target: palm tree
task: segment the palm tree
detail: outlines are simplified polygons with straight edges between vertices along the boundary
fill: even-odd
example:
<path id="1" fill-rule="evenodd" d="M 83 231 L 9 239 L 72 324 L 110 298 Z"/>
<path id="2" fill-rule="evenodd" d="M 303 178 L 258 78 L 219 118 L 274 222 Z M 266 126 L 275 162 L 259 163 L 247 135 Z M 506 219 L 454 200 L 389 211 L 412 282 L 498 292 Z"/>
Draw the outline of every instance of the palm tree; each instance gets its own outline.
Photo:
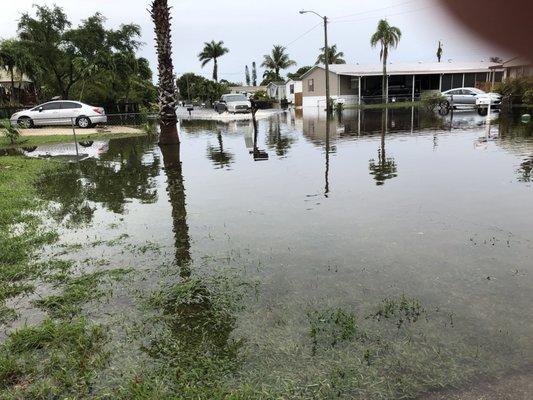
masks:
<path id="1" fill-rule="evenodd" d="M 173 70 L 172 53 L 170 15 L 170 8 L 167 0 L 154 0 L 152 3 L 150 13 L 155 25 L 156 41 L 156 47 L 158 59 L 158 70 L 159 82 L 158 86 L 159 94 L 160 122 L 160 126 L 161 130 L 159 142 L 160 145 L 175 144 L 179 144 L 179 138 L 177 128 L 177 118 L 175 110 L 177 99 L 175 82 Z"/>
<path id="2" fill-rule="evenodd" d="M 264 59 L 261 65 L 263 67 L 274 71 L 278 77 L 280 70 L 288 68 L 292 66 L 296 65 L 296 62 L 290 59 L 285 47 L 281 45 L 274 45 L 274 46 L 270 55 L 264 55 Z"/>
<path id="3" fill-rule="evenodd" d="M 202 51 L 198 56 L 199 60 L 202 62 L 201 66 L 203 67 L 212 60 L 214 64 L 213 67 L 213 80 L 218 82 L 218 66 L 217 59 L 230 51 L 226 47 L 225 49 L 223 41 L 216 42 L 213 40 L 210 42 L 205 42 L 204 47 Z"/>
<path id="4" fill-rule="evenodd" d="M 337 52 L 337 45 L 335 44 L 336 45 L 328 46 L 328 58 L 329 64 L 346 64 L 346 61 L 341 57 L 345 57 L 343 52 Z M 323 46 L 320 50 L 320 55 L 319 55 L 315 64 L 325 64 L 324 52 L 325 48 Z"/>
<path id="5" fill-rule="evenodd" d="M 0 67 L 4 68 L 8 73 L 10 77 L 11 88 L 10 93 L 10 102 L 14 103 L 15 97 L 15 83 L 14 72 L 17 62 L 17 55 L 15 49 L 15 40 L 5 40 L 0 43 Z"/>
<path id="6" fill-rule="evenodd" d="M 380 46 L 380 59 L 383 63 L 382 92 L 383 101 L 387 102 L 387 73 L 386 69 L 389 47 L 397 47 L 401 37 L 401 32 L 399 28 L 392 26 L 390 26 L 386 19 L 381 19 L 378 23 L 376 32 L 371 36 L 370 43 L 372 47 L 376 47 L 379 42 Z"/>

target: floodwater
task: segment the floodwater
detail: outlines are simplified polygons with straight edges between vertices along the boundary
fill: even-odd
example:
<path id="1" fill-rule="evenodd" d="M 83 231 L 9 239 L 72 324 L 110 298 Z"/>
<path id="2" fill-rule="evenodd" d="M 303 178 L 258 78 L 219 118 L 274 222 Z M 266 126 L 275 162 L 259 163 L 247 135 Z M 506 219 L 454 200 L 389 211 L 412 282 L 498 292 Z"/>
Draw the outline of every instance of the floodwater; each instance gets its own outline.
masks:
<path id="1" fill-rule="evenodd" d="M 257 138 L 251 122 L 182 121 L 180 157 L 172 146 L 161 151 L 152 138 L 120 139 L 94 143 L 82 162 L 69 164 L 65 172 L 43 184 L 42 197 L 57 203 L 54 217 L 66 224 L 61 238 L 72 243 L 127 234 L 131 243 L 156 243 L 163 250 L 151 256 L 133 252 L 106 254 L 111 260 L 133 268 L 173 263 L 193 274 L 209 268 L 237 268 L 241 275 L 259 280 L 258 294 L 237 316 L 233 336 L 246 338 L 244 371 L 257 370 L 261 383 L 275 382 L 281 375 L 305 384 L 349 363 L 354 354 L 348 347 L 329 355 L 308 352 L 309 312 L 342 308 L 362 313 L 362 320 L 382 300 L 403 295 L 418 299 L 432 315 L 424 327 L 442 350 L 453 349 L 446 355 L 470 373 L 486 373 L 492 363 L 498 375 L 529 369 L 533 353 L 533 186 L 533 133 L 531 127 L 499 117 L 487 131 L 484 118 L 472 112 L 457 112 L 452 116 L 434 116 L 416 109 L 347 111 L 329 121 L 315 110 L 288 111 L 258 122 Z M 458 349 L 462 347 L 480 356 L 481 367 Z M 70 150 L 58 145 L 58 154 L 63 156 Z M 49 146 L 42 151 L 53 157 L 54 149 Z M 397 329 L 393 324 L 388 328 L 393 336 Z"/>

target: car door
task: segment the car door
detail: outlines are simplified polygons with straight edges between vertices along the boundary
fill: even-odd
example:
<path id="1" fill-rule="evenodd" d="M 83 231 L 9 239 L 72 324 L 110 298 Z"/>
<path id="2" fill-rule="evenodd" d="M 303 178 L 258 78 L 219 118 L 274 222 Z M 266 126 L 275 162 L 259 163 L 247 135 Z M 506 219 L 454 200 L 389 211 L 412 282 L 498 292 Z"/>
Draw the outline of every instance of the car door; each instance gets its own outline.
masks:
<path id="1" fill-rule="evenodd" d="M 56 125 L 60 123 L 60 102 L 50 102 L 42 105 L 38 108 L 38 114 L 35 118 L 34 121 L 36 125 Z"/>
<path id="2" fill-rule="evenodd" d="M 475 94 L 472 90 L 466 89 L 462 89 L 465 104 L 469 105 L 474 106 L 476 102 L 476 92 Z"/>
<path id="3" fill-rule="evenodd" d="M 77 119 L 80 114 L 81 109 L 82 105 L 74 102 L 64 101 L 61 102 L 60 119 L 60 123 L 64 125 L 70 125 L 75 124 Z"/>

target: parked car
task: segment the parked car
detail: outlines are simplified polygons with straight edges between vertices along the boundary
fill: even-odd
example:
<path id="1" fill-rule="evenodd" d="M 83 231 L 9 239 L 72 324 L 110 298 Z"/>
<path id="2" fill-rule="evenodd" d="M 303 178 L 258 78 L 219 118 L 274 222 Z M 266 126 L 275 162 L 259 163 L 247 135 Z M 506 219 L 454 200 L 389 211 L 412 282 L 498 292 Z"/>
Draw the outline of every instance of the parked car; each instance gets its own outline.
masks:
<path id="1" fill-rule="evenodd" d="M 24 128 L 30 128 L 35 126 L 54 125 L 70 125 L 74 123 L 81 128 L 89 128 L 95 124 L 103 123 L 107 123 L 107 117 L 103 108 L 92 106 L 76 101 L 59 100 L 45 103 L 37 106 L 31 109 L 20 111 L 13 114 L 10 119 L 12 125 L 17 125 Z"/>
<path id="2" fill-rule="evenodd" d="M 454 107 L 460 106 L 461 107 L 470 107 L 478 109 L 481 108 L 487 108 L 490 100 L 491 108 L 499 108 L 501 104 L 501 95 L 497 93 L 487 93 L 480 89 L 468 87 L 458 88 L 452 89 L 442 92 L 442 95 L 446 97 L 446 106 L 450 106 L 452 102 Z M 453 103 L 452 101 L 452 95 L 453 96 Z"/>
<path id="3" fill-rule="evenodd" d="M 215 109 L 220 112 L 221 109 L 225 107 L 225 110 L 231 113 L 247 113 L 251 111 L 251 104 L 247 97 L 243 94 L 224 94 L 218 102 L 215 103 Z"/>

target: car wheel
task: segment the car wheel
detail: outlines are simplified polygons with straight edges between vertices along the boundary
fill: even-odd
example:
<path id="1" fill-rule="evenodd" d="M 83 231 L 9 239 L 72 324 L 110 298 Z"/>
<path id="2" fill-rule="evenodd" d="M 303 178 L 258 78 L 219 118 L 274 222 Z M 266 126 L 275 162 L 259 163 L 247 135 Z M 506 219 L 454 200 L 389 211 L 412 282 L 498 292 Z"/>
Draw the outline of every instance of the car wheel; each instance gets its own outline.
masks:
<path id="1" fill-rule="evenodd" d="M 482 107 L 480 107 L 477 109 L 478 115 L 482 116 L 486 116 L 488 113 L 488 108 Z"/>
<path id="2" fill-rule="evenodd" d="M 444 101 L 440 102 L 439 106 L 442 108 L 449 108 L 450 106 L 450 102 L 447 100 L 442 100 Z"/>
<path id="3" fill-rule="evenodd" d="M 89 118 L 84 116 L 77 118 L 76 125 L 79 127 L 83 129 L 89 128 L 93 125 L 92 124 Z"/>
<path id="4" fill-rule="evenodd" d="M 32 128 L 34 125 L 32 119 L 28 117 L 20 117 L 17 121 L 18 126 L 21 128 Z"/>

